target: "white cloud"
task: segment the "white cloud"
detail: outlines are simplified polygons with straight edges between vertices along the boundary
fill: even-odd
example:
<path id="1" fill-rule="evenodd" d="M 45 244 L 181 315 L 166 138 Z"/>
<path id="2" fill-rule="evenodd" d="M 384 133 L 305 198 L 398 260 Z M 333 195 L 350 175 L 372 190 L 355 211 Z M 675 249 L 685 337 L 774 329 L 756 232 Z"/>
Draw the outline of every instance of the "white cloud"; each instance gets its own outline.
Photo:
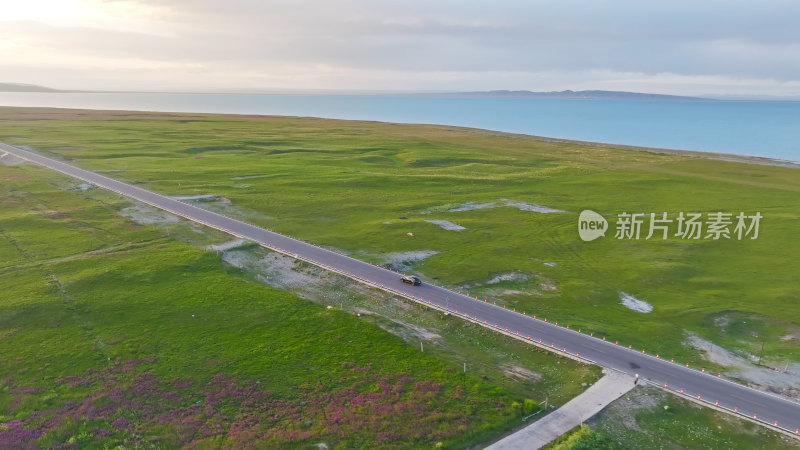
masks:
<path id="1" fill-rule="evenodd" d="M 611 89 L 649 91 L 690 95 L 736 93 L 800 95 L 800 29 L 791 19 L 800 15 L 800 4 L 783 0 L 767 0 L 761 3 L 726 1 L 650 3 L 619 0 L 612 3 L 583 0 L 567 0 L 546 5 L 520 0 L 491 2 L 444 0 L 437 1 L 299 0 L 170 0 L 29 0 L 11 3 L 0 17 L 0 67 L 5 81 L 44 83 L 63 88 L 132 89 L 265 89 L 272 88 L 409 90 L 556 89 Z"/>

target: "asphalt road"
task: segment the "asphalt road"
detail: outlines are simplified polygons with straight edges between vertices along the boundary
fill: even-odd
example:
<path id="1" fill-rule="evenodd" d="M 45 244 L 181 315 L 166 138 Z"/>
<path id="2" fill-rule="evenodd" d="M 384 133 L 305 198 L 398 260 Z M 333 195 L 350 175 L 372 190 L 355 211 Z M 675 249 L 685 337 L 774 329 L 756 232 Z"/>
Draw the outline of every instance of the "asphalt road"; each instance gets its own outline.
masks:
<path id="1" fill-rule="evenodd" d="M 541 346 L 629 374 L 632 384 L 635 373 L 639 375 L 639 382 L 647 382 L 712 406 L 716 406 L 782 430 L 796 436 L 800 434 L 800 404 L 780 396 L 756 390 L 724 379 L 716 374 L 709 374 L 656 354 L 653 348 L 647 354 L 641 349 L 630 349 L 626 344 L 603 340 L 603 336 L 591 336 L 553 323 L 542 317 L 531 317 L 535 312 L 519 313 L 439 287 L 426 284 L 416 287 L 402 283 L 397 273 L 246 223 L 82 169 L 15 147 L 0 143 L 0 150 L 40 165 L 143 202 L 188 219 L 223 231 L 235 236 L 257 242 L 263 246 L 315 264 L 389 291 L 399 293 L 433 307 L 449 311 L 454 315 L 483 324 Z"/>

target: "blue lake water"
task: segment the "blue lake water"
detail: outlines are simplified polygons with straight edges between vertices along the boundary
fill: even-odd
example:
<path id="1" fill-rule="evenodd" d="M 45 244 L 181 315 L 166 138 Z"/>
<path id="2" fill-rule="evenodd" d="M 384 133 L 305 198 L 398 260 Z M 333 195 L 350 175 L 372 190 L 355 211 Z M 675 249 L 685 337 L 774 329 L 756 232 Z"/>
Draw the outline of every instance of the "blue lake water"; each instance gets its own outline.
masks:
<path id="1" fill-rule="evenodd" d="M 306 116 L 408 123 L 426 123 L 462 126 L 558 138 L 651 147 L 754 155 L 800 162 L 800 102 L 734 101 L 656 101 L 446 97 L 426 96 L 199 94 L 155 93 L 4 93 L 0 94 L 0 106 L 41 106 L 75 108 Z"/>

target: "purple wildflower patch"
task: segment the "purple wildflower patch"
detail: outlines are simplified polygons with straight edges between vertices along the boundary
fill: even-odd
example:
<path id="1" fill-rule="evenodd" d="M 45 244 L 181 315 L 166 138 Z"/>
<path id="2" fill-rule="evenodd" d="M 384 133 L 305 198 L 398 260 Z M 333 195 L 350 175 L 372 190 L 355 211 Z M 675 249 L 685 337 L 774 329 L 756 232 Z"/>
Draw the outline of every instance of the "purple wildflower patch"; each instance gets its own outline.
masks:
<path id="1" fill-rule="evenodd" d="M 352 363 L 342 363 L 345 374 L 327 384 L 319 381 L 314 385 L 305 385 L 288 394 L 279 394 L 261 389 L 258 382 L 238 380 L 221 373 L 202 383 L 186 378 L 160 379 L 141 365 L 155 362 L 155 357 L 130 361 L 118 361 L 103 370 L 88 371 L 81 375 L 60 377 L 55 384 L 65 397 L 78 399 L 43 411 L 34 412 L 21 419 L 0 423 L 0 448 L 61 447 L 72 445 L 64 441 L 81 430 L 89 430 L 92 444 L 99 447 L 116 445 L 182 447 L 273 447 L 310 445 L 320 441 L 347 446 L 365 442 L 378 442 L 383 449 L 401 446 L 429 446 L 483 423 L 480 411 L 491 411 L 499 399 L 486 396 L 470 400 L 470 407 L 463 407 L 465 394 L 461 386 L 447 386 L 432 380 L 416 379 L 406 373 L 386 374 L 373 369 L 371 364 L 360 367 Z M 40 388 L 10 386 L 10 379 L 7 384 L 13 400 L 43 394 Z M 83 397 L 70 395 L 68 391 L 86 392 Z M 458 424 L 458 427 L 441 426 L 446 423 Z M 43 435 L 53 442 L 41 442 Z"/>

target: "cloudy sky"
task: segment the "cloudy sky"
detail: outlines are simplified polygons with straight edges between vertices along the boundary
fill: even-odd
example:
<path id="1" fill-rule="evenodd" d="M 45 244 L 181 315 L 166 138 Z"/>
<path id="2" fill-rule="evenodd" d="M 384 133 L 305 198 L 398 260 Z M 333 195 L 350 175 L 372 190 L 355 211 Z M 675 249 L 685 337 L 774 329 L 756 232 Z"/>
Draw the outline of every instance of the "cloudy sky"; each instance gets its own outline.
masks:
<path id="1" fill-rule="evenodd" d="M 0 0 L 0 81 L 31 83 L 69 89 L 175 90 L 219 90 L 322 89 L 345 90 L 478 90 L 501 89 L 558 90 L 608 89 L 691 95 L 800 95 L 800 0 L 673 0 L 669 1 L 625 0 L 372 0 Z"/>

